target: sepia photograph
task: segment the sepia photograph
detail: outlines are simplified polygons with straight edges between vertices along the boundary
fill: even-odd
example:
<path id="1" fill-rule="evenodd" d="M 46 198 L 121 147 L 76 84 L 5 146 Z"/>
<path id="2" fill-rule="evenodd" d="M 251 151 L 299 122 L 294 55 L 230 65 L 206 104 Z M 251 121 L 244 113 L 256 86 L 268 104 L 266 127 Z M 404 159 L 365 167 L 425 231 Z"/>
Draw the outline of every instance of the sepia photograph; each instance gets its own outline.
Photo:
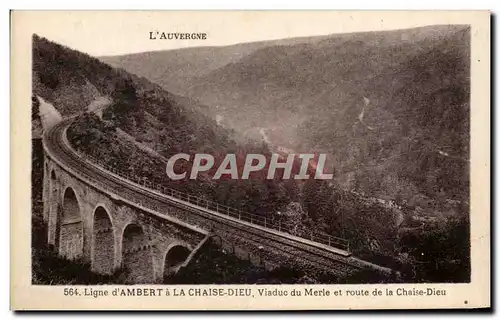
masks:
<path id="1" fill-rule="evenodd" d="M 107 296 L 106 288 L 113 285 L 155 285 L 151 291 L 140 291 L 139 295 L 162 295 L 163 286 L 188 285 L 185 296 L 286 296 L 280 285 L 306 285 L 305 296 L 324 295 L 316 285 L 395 285 L 394 296 L 447 296 L 447 291 L 436 286 L 404 288 L 403 284 L 470 284 L 472 280 L 471 193 L 472 114 L 471 97 L 472 28 L 470 23 L 427 23 L 426 19 L 383 24 L 368 23 L 362 27 L 316 28 L 314 32 L 263 33 L 220 34 L 224 28 L 205 29 L 189 24 L 154 25 L 126 36 L 93 33 L 94 15 L 87 21 L 60 13 L 63 20 L 29 31 L 30 55 L 31 112 L 30 181 L 31 185 L 30 248 L 30 285 L 66 288 L 77 285 L 93 286 L 75 291 L 76 296 Z M 199 285 L 257 285 L 238 290 Z M 76 21 L 67 28 L 50 28 L 71 19 Z M 365 295 L 363 287 L 354 287 L 353 296 Z"/>

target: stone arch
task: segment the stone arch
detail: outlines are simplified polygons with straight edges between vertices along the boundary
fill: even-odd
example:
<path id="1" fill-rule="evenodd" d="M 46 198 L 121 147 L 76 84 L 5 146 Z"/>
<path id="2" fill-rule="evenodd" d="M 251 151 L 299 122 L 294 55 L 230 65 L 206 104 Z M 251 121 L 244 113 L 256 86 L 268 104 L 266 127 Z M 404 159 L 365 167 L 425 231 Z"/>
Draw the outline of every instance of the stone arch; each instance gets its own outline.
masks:
<path id="1" fill-rule="evenodd" d="M 56 250 L 59 250 L 60 226 L 59 207 L 59 199 L 60 197 L 58 191 L 57 177 L 54 168 L 51 168 L 47 173 L 46 181 L 48 181 L 48 188 L 46 197 L 47 197 L 44 201 L 44 211 L 47 205 L 48 225 L 48 242 L 54 245 Z"/>
<path id="2" fill-rule="evenodd" d="M 55 168 L 50 171 L 49 192 L 49 196 L 48 194 L 49 200 L 49 208 L 51 212 L 55 209 L 58 202 L 59 197 L 57 193 L 57 177 L 55 172 Z"/>
<path id="3" fill-rule="evenodd" d="M 59 238 L 59 251 L 60 255 L 69 259 L 75 259 L 83 255 L 84 239 L 83 221 L 79 203 L 73 188 L 67 187 L 64 192 L 61 211 L 58 214 L 58 224 L 60 225 Z"/>
<path id="4" fill-rule="evenodd" d="M 92 268 L 95 272 L 103 274 L 112 274 L 114 267 L 114 256 L 115 244 L 113 223 L 112 222 L 111 217 L 106 209 L 103 205 L 98 205 L 93 212 L 92 255 Z"/>
<path id="5" fill-rule="evenodd" d="M 149 246 L 149 240 L 141 226 L 135 223 L 130 223 L 124 228 L 122 239 L 122 253 L 123 251 L 122 265 L 126 273 L 126 283 L 154 283 L 154 275 L 151 249 Z"/>
<path id="6" fill-rule="evenodd" d="M 175 273 L 182 264 L 184 263 L 191 253 L 192 249 L 184 244 L 178 243 L 174 243 L 166 250 L 164 258 L 163 277 L 164 279 L 173 273 Z"/>

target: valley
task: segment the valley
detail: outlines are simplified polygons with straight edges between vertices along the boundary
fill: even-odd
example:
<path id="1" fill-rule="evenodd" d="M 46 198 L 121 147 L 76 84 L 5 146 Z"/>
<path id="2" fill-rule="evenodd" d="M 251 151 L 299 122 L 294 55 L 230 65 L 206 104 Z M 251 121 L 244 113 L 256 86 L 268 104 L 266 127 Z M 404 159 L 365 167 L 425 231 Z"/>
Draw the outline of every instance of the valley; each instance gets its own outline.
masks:
<path id="1" fill-rule="evenodd" d="M 36 36 L 34 42 L 33 100 L 44 106 L 50 104 L 58 113 L 50 118 L 58 119 L 81 114 L 68 131 L 69 142 L 81 152 L 102 160 L 108 165 L 156 185 L 162 185 L 264 217 L 286 219 L 298 236 L 312 229 L 350 240 L 352 253 L 363 259 L 401 271 L 406 281 L 467 281 L 469 275 L 468 208 L 469 186 L 469 29 L 465 26 L 433 26 L 417 29 L 337 35 L 243 44 L 226 47 L 208 47 L 110 57 L 95 58 Z M 178 153 L 214 155 L 214 163 L 220 163 L 228 153 L 243 162 L 247 154 L 261 154 L 269 158 L 274 153 L 284 156 L 293 153 L 327 154 L 324 170 L 333 174 L 333 180 L 266 179 L 267 175 L 258 172 L 249 180 L 215 179 L 200 171 L 196 181 L 188 178 L 173 181 L 165 173 L 167 160 Z M 203 278 L 203 270 L 194 268 L 191 272 Z M 356 279 L 322 279 L 321 281 L 356 281 Z M 221 282 L 236 279 L 227 274 Z M 189 272 L 181 281 L 189 281 Z M 317 163 L 309 161 L 314 170 Z"/>

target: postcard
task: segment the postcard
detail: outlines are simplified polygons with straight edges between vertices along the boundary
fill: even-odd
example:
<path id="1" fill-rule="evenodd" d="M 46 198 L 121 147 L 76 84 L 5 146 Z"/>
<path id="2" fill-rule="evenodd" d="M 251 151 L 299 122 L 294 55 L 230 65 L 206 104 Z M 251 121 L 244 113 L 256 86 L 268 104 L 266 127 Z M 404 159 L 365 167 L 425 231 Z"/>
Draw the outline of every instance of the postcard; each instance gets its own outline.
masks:
<path id="1" fill-rule="evenodd" d="M 491 13 L 485 11 L 11 11 L 11 308 L 15 310 L 333 310 L 490 308 L 490 29 Z"/>

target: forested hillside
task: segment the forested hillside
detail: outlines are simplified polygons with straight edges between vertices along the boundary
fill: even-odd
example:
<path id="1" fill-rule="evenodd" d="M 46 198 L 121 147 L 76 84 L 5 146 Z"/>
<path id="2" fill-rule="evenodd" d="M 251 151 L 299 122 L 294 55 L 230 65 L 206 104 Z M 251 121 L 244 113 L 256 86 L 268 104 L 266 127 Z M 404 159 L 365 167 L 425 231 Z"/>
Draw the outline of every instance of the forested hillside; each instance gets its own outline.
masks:
<path id="1" fill-rule="evenodd" d="M 301 152 L 327 152 L 331 154 L 330 166 L 336 173 L 336 182 L 346 189 L 352 189 L 373 196 L 420 205 L 422 198 L 468 202 L 469 90 L 470 32 L 468 26 L 430 26 L 416 29 L 334 35 L 287 43 L 267 42 L 265 46 L 234 55 L 233 59 L 219 59 L 217 64 L 227 63 L 215 70 L 212 64 L 203 69 L 200 65 L 205 48 L 197 48 L 105 58 L 109 62 L 158 82 L 166 88 L 182 88 L 183 93 L 207 106 L 204 111 L 224 125 L 247 136 L 260 137 L 264 128 L 267 140 L 273 145 Z M 221 55 L 232 53 L 235 46 L 213 48 Z M 179 77 L 170 70 L 183 70 L 187 76 Z"/>
<path id="2" fill-rule="evenodd" d="M 266 146 L 259 142 L 249 142 L 245 144 L 238 144 L 230 138 L 231 132 L 217 125 L 215 121 L 197 111 L 200 107 L 188 99 L 174 95 L 144 79 L 113 68 L 90 56 L 34 36 L 34 93 L 51 102 L 64 115 L 88 111 L 88 107 L 97 97 L 108 96 L 112 102 L 100 111 L 89 112 L 78 120 L 70 133 L 76 146 L 84 151 L 98 153 L 100 158 L 114 165 L 122 167 L 127 170 L 141 170 L 136 174 L 165 181 L 167 185 L 174 183 L 176 188 L 194 193 L 201 193 L 214 200 L 250 211 L 259 211 L 263 214 L 272 214 L 291 201 L 282 183 L 276 180 L 256 179 L 242 181 L 222 180 L 216 183 L 203 177 L 195 182 L 189 179 L 173 182 L 169 180 L 165 173 L 165 159 L 176 153 L 205 153 L 222 156 L 216 160 L 220 163 L 226 153 L 237 153 L 243 158 L 248 153 L 270 154 Z M 128 141 L 122 141 L 117 132 L 117 127 L 131 136 L 138 142 L 146 145 L 158 153 L 163 158 L 155 158 L 145 153 Z"/>
<path id="3" fill-rule="evenodd" d="M 320 38 L 314 41 L 268 46 L 254 50 L 239 59 L 202 75 L 194 91 L 207 97 L 196 102 L 172 93 L 146 79 L 112 67 L 92 57 L 34 36 L 34 60 L 33 93 L 53 104 L 63 116 L 82 113 L 68 131 L 69 139 L 73 146 L 133 175 L 257 214 L 284 217 L 297 225 L 297 234 L 309 230 L 322 231 L 349 239 L 354 255 L 401 270 L 417 261 L 425 260 L 418 281 L 440 278 L 444 271 L 460 269 L 449 281 L 462 281 L 468 277 L 468 250 L 465 241 L 458 250 L 451 250 L 452 234 L 466 226 L 467 207 L 449 208 L 451 218 L 444 216 L 432 224 L 414 222 L 411 217 L 420 215 L 411 199 L 415 194 L 443 200 L 464 199 L 468 191 L 464 176 L 467 165 L 442 163 L 437 157 L 468 157 L 468 134 L 467 65 L 462 65 L 466 44 L 459 42 L 469 33 L 465 28 L 448 33 L 415 33 L 422 37 L 420 46 L 412 55 L 400 53 L 415 43 L 397 44 L 403 33 L 391 36 L 391 47 L 383 51 L 384 37 L 378 38 L 377 33 Z M 268 180 L 258 175 L 249 180 L 211 179 L 206 174 L 195 180 L 170 181 L 165 173 L 165 159 L 177 153 L 209 153 L 220 161 L 227 153 L 235 153 L 241 161 L 249 153 L 259 153 L 268 156 L 280 146 L 300 152 L 327 152 L 331 156 L 329 164 L 335 173 L 335 182 L 311 180 L 303 182 L 279 179 Z M 429 242 L 438 238 L 442 240 L 423 259 L 417 243 L 410 240 L 423 234 Z M 426 258 L 438 256 L 443 251 L 441 268 L 428 270 Z M 389 206 L 379 201 L 381 196 L 408 202 L 403 206 Z M 410 281 L 418 279 L 411 270 L 404 272 Z M 452 194 L 460 182 L 464 189 Z M 96 100 L 106 102 L 96 109 Z M 388 59 L 390 53 L 398 58 Z"/>
<path id="4" fill-rule="evenodd" d="M 310 215 L 300 208 L 314 199 L 303 199 L 300 190 L 301 186 L 294 180 L 282 180 L 278 177 L 273 180 L 264 179 L 266 172 L 258 173 L 248 180 L 233 180 L 229 179 L 213 180 L 206 175 L 196 180 L 186 179 L 172 182 L 165 174 L 165 159 L 176 153 L 208 153 L 216 156 L 218 163 L 228 153 L 238 154 L 239 163 L 243 163 L 246 153 L 257 153 L 269 156 L 270 152 L 266 144 L 261 141 L 251 141 L 236 143 L 231 137 L 232 131 L 217 125 L 215 121 L 199 112 L 200 107 L 188 99 L 176 96 L 142 78 L 128 74 L 122 70 L 115 70 L 105 64 L 86 55 L 35 37 L 35 47 L 40 47 L 37 65 L 45 65 L 38 72 L 37 76 L 44 78 L 49 74 L 57 75 L 55 83 L 50 90 L 45 86 L 34 91 L 61 109 L 61 113 L 80 112 L 88 110 L 82 100 L 76 99 L 79 104 L 70 109 L 60 106 L 61 98 L 55 99 L 49 93 L 55 94 L 69 90 L 68 85 L 76 92 L 85 93 L 89 84 L 99 89 L 103 78 L 111 81 L 96 96 L 109 96 L 112 100 L 107 107 L 99 112 L 87 112 L 76 121 L 69 131 L 69 137 L 74 146 L 84 152 L 91 153 L 111 165 L 146 179 L 185 191 L 256 214 L 274 216 L 280 212 L 286 215 L 290 215 L 299 226 L 298 230 L 306 230 L 317 224 L 316 229 L 341 236 L 342 222 L 336 215 L 326 218 L 330 223 L 317 223 L 313 220 L 317 218 L 315 214 Z M 124 131 L 135 139 L 137 143 L 145 144 L 161 156 L 154 157 L 138 147 L 133 142 L 121 138 L 118 129 Z M 357 219 L 385 221 L 386 225 L 393 225 L 391 213 L 381 211 L 372 217 L 360 215 Z M 359 234 L 360 238 L 352 243 L 360 243 L 352 248 L 361 248 L 366 239 L 364 234 Z M 74 65 L 101 71 L 91 73 L 73 68 Z M 64 58 L 64 64 L 56 62 L 53 56 Z M 371 231 L 381 234 L 388 233 L 385 225 L 382 231 Z M 356 212 L 352 211 L 345 216 L 355 217 Z M 323 190 L 330 190 L 331 186 L 324 185 Z M 80 87 L 74 84 L 80 80 Z M 379 229 L 379 225 L 374 225 L 374 229 Z"/>
<path id="5" fill-rule="evenodd" d="M 225 47 L 201 47 L 193 49 L 182 49 L 174 50 L 149 52 L 116 56 L 102 56 L 98 58 L 114 67 L 123 68 L 132 73 L 146 78 L 174 93 L 185 95 L 193 88 L 190 87 L 196 83 L 193 81 L 207 75 L 211 72 L 230 63 L 234 63 L 253 52 L 263 48 L 275 45 L 287 45 L 299 43 L 315 43 L 326 37 L 306 37 L 302 38 L 293 38 L 269 41 L 241 43 Z"/>

